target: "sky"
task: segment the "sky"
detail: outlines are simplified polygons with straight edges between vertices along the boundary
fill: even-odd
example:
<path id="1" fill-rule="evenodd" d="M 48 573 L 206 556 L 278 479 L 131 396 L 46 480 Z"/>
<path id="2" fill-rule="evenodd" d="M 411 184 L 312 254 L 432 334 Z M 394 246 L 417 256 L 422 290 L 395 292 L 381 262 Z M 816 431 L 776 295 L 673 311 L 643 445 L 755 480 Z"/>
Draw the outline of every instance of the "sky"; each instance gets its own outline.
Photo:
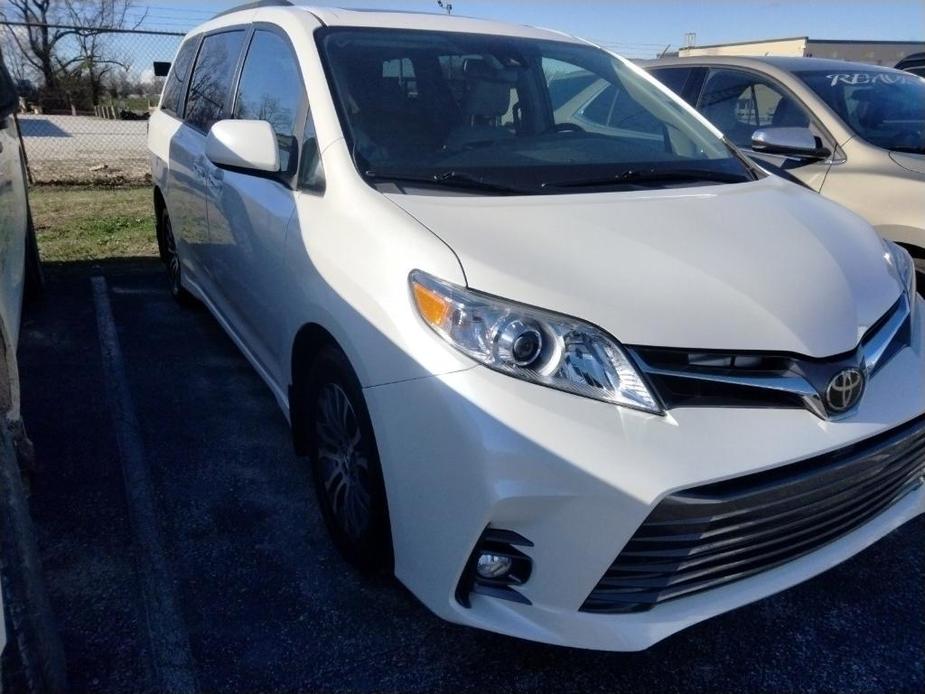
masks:
<path id="1" fill-rule="evenodd" d="M 816 39 L 925 40 L 925 0 L 452 0 L 454 14 L 555 28 L 590 39 L 630 58 L 652 57 L 670 44 L 673 51 L 683 44 L 685 32 L 696 32 L 696 43 L 703 44 L 806 35 Z M 179 0 L 136 0 L 136 14 L 149 7 L 144 27 L 185 31 L 219 11 L 240 4 L 241 0 L 201 0 L 194 2 Z M 351 7 L 440 11 L 434 0 L 322 0 L 316 3 L 299 3 Z"/>

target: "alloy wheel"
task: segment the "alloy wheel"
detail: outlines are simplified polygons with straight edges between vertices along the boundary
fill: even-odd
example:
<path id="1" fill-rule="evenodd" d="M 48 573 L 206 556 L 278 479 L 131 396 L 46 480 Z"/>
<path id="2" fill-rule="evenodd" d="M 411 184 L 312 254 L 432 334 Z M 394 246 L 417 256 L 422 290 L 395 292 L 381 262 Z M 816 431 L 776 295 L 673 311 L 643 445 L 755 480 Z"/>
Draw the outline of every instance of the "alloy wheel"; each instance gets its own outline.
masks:
<path id="1" fill-rule="evenodd" d="M 175 239 L 172 230 L 172 226 L 169 218 L 165 215 L 163 223 L 164 229 L 165 250 L 167 270 L 171 293 L 175 296 L 179 296 L 182 290 L 180 262 Z"/>
<path id="2" fill-rule="evenodd" d="M 370 467 L 366 444 L 353 406 L 347 393 L 337 383 L 325 383 L 318 392 L 315 423 L 316 447 L 323 487 L 335 520 L 345 534 L 356 541 L 367 532 L 370 523 L 371 493 Z"/>

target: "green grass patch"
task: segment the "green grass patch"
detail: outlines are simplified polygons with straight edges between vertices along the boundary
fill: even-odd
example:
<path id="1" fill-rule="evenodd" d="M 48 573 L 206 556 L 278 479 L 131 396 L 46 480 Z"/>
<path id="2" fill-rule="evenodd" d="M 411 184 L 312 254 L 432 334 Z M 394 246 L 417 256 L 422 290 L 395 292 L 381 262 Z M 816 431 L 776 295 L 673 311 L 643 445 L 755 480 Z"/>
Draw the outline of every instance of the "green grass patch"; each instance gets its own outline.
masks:
<path id="1" fill-rule="evenodd" d="M 39 186 L 30 190 L 30 201 L 41 257 L 46 262 L 64 262 L 136 257 L 156 257 L 157 252 L 151 188 L 83 188 L 77 187 Z"/>

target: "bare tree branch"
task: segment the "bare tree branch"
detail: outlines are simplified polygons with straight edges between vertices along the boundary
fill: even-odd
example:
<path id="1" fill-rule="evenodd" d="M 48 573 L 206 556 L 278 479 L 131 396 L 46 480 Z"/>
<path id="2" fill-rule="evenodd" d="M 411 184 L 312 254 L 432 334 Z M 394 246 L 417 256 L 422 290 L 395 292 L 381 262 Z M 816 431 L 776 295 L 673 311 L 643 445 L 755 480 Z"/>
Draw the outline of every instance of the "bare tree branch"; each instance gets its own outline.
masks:
<path id="1" fill-rule="evenodd" d="M 115 67 L 127 67 L 130 62 L 126 56 L 117 55 L 111 41 L 112 29 L 138 28 L 147 16 L 147 7 L 137 19 L 130 19 L 136 0 L 6 0 L 7 4 L 0 12 L 0 17 L 26 23 L 21 34 L 12 32 L 13 39 L 24 60 L 41 75 L 45 94 L 63 96 L 72 103 L 71 92 L 89 93 L 91 103 L 95 105 L 103 89 L 102 80 Z"/>

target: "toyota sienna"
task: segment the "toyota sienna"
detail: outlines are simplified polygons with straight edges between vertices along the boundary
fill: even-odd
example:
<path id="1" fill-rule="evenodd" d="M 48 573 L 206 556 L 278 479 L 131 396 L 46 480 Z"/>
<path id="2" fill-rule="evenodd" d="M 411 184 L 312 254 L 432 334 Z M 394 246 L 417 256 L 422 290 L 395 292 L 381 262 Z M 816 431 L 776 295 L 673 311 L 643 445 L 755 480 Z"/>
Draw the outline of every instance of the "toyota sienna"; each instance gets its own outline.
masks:
<path id="1" fill-rule="evenodd" d="M 434 612 L 447 620 L 537 641 L 606 650 L 641 650 L 686 626 L 785 589 L 850 557 L 925 509 L 925 317 L 910 256 L 847 209 L 756 167 L 689 106 L 635 66 L 577 38 L 553 31 L 442 15 L 316 9 L 264 2 L 218 16 L 190 32 L 179 49 L 148 131 L 159 245 L 175 297 L 204 303 L 262 377 L 290 422 L 297 451 L 308 457 L 325 523 L 341 552 L 361 569 L 389 569 Z M 554 108 L 590 79 L 609 95 L 602 126 Z"/>

